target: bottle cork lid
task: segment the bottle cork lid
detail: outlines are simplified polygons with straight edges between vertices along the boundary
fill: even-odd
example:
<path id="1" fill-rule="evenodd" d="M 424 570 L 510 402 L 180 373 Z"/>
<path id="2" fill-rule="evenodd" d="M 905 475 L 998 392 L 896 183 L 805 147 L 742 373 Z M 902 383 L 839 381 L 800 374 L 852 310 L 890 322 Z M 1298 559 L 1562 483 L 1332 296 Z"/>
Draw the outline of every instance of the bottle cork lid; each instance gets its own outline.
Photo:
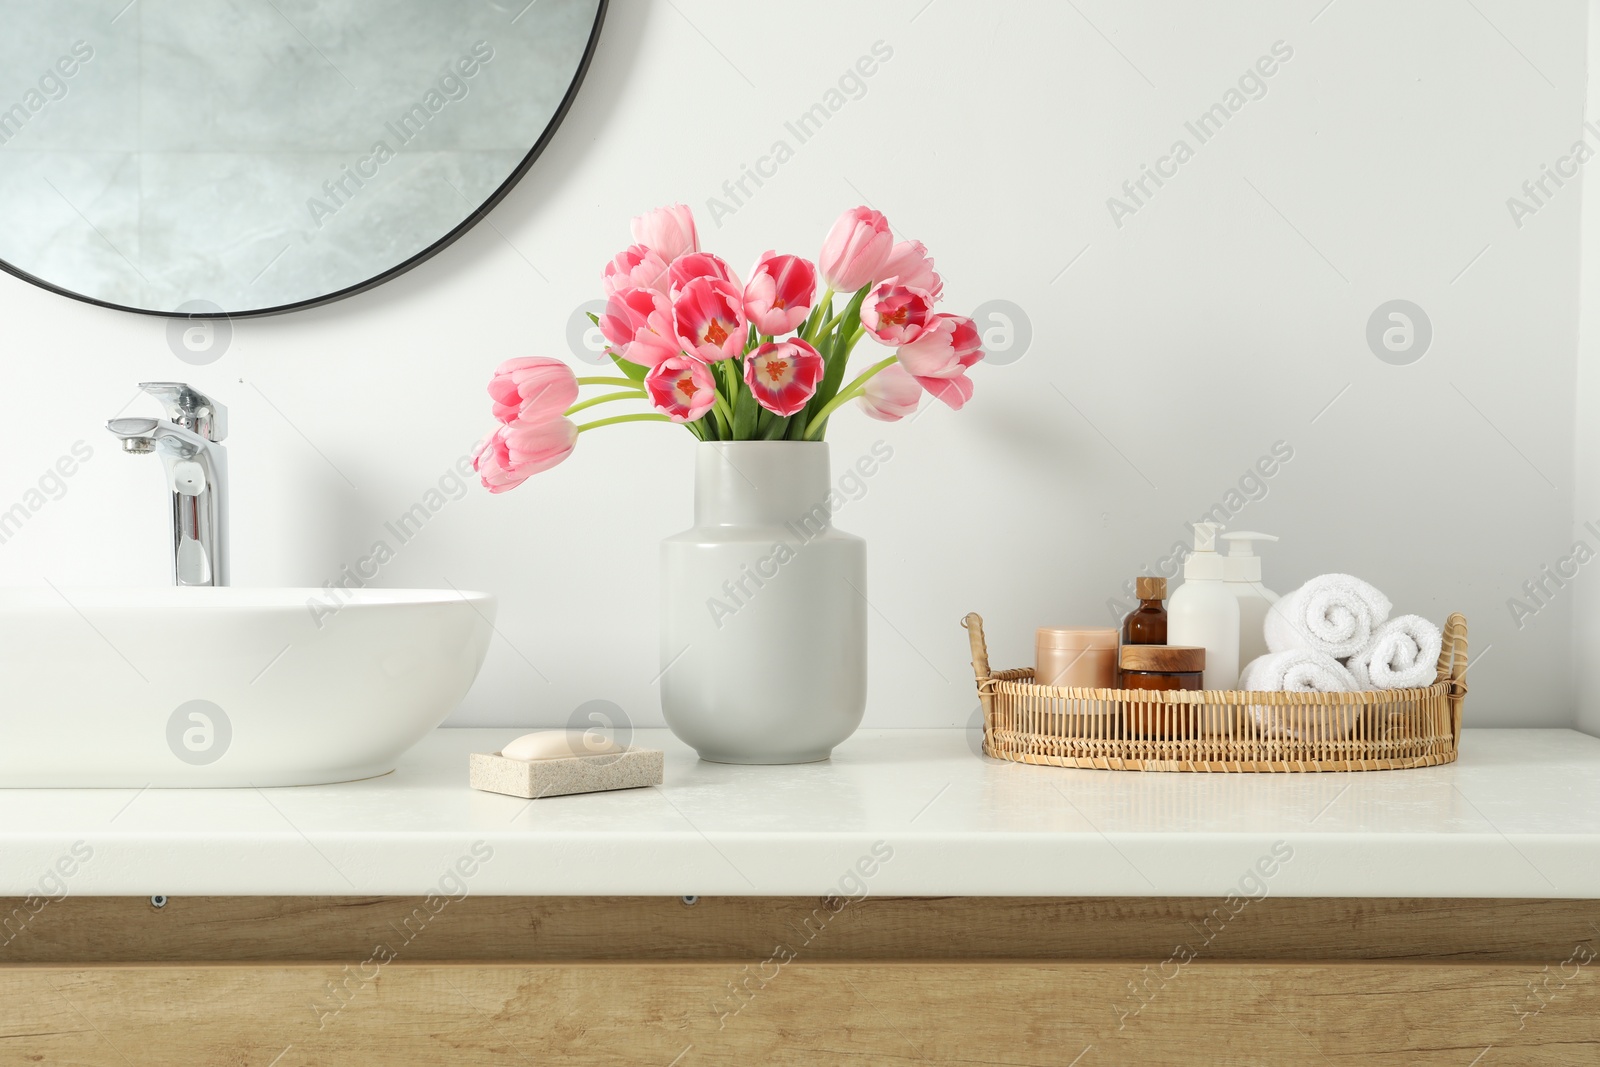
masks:
<path id="1" fill-rule="evenodd" d="M 1139 600 L 1165 600 L 1167 595 L 1167 581 L 1164 577 L 1152 576 L 1138 576 L 1136 580 L 1136 595 Z"/>
<path id="2" fill-rule="evenodd" d="M 1205 648 L 1196 646 L 1152 645 L 1122 645 L 1119 665 L 1125 670 L 1165 673 L 1190 673 L 1203 671 L 1205 666 Z"/>

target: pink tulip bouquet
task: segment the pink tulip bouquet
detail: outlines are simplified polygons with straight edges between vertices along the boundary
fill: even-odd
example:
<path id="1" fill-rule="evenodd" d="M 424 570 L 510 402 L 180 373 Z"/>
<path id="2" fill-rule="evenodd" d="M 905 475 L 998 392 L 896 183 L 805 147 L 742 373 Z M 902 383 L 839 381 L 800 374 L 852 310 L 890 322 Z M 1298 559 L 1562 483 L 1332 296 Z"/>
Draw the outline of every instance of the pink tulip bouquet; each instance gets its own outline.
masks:
<path id="1" fill-rule="evenodd" d="M 967 370 L 984 356 L 973 320 L 934 311 L 944 288 L 925 247 L 918 241 L 895 242 L 885 216 L 863 206 L 844 212 L 826 237 L 817 264 L 795 255 L 765 252 L 742 282 L 723 258 L 701 250 L 691 209 L 681 204 L 652 211 L 631 221 L 634 242 L 603 268 L 606 311 L 594 319 L 622 376 L 576 376 L 563 361 L 537 357 L 512 359 L 498 366 L 488 387 L 499 424 L 475 450 L 474 465 L 488 490 L 500 493 L 565 460 L 582 432 L 638 420 L 680 423 L 701 441 L 821 441 L 831 416 L 851 399 L 871 418 L 893 422 L 916 412 L 924 392 L 958 410 L 974 393 Z M 643 402 L 651 411 L 615 415 L 579 424 L 571 417 L 598 404 Z M 890 350 L 845 382 L 852 351 L 864 337 Z M 579 401 L 583 386 L 612 390 Z"/>

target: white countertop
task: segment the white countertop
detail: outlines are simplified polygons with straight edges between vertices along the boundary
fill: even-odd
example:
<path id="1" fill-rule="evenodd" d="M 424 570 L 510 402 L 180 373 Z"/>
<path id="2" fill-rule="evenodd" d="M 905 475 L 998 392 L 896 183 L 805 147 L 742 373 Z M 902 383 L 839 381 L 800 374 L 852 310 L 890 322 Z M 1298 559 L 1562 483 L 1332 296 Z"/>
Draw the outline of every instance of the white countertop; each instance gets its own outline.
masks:
<path id="1" fill-rule="evenodd" d="M 1565 730 L 1467 730 L 1457 764 L 1425 770 L 1318 774 L 1123 773 L 1025 766 L 976 757 L 965 730 L 863 731 L 839 748 L 828 764 L 767 768 L 703 764 L 664 730 L 637 731 L 632 743 L 667 751 L 664 787 L 529 801 L 471 790 L 467 783 L 467 753 L 494 750 L 518 730 L 439 730 L 410 752 L 392 775 L 344 785 L 256 790 L 0 790 L 0 895 L 64 892 L 46 875 L 60 863 L 60 884 L 73 895 L 391 895 L 444 891 L 520 895 L 819 895 L 835 892 L 878 895 L 1217 896 L 1240 891 L 1296 896 L 1506 897 L 1600 898 L 1600 739 Z M 459 864 L 470 876 L 446 877 Z"/>

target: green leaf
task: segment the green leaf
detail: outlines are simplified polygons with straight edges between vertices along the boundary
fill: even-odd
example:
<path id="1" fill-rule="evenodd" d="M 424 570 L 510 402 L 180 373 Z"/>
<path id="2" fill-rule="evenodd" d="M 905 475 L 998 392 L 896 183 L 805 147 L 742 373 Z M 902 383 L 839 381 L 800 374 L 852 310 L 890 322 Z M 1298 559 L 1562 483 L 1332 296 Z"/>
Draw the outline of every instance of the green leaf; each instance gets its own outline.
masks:
<path id="1" fill-rule="evenodd" d="M 608 351 L 608 355 L 625 376 L 634 381 L 642 384 L 647 372 L 647 368 L 623 359 L 615 353 Z"/>
<path id="2" fill-rule="evenodd" d="M 819 302 L 809 313 L 796 332 L 795 337 L 808 343 L 812 343 L 812 333 L 821 324 L 824 311 Z"/>
<path id="3" fill-rule="evenodd" d="M 860 326 L 860 308 L 871 287 L 869 283 L 854 294 L 837 326 L 820 343 L 817 350 L 824 356 L 826 370 L 817 392 L 808 404 L 800 421 L 807 424 L 835 397 L 844 380 L 851 349 L 849 340 Z M 821 440 L 825 435 L 826 424 L 815 439 Z M 790 439 L 801 439 L 792 433 Z"/>
<path id="4" fill-rule="evenodd" d="M 733 440 L 746 441 L 755 439 L 755 432 L 758 416 L 762 410 L 751 391 L 746 388 L 739 390 L 734 406 Z"/>
<path id="5" fill-rule="evenodd" d="M 761 440 L 783 440 L 790 428 L 791 418 L 777 416 L 770 413 L 766 413 L 770 418 L 763 427 L 757 431 Z"/>

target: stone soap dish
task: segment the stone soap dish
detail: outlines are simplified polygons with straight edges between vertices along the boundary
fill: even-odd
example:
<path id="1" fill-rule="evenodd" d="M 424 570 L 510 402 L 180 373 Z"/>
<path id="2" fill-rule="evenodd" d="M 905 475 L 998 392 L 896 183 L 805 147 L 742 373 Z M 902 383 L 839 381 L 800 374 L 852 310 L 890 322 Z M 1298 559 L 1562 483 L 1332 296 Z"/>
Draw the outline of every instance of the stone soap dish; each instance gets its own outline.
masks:
<path id="1" fill-rule="evenodd" d="M 476 789 L 530 799 L 554 796 L 644 787 L 662 784 L 664 757 L 663 751 L 630 747 L 615 752 L 593 755 L 577 755 L 538 759 L 515 759 L 496 753 L 471 753 L 469 784 Z"/>

